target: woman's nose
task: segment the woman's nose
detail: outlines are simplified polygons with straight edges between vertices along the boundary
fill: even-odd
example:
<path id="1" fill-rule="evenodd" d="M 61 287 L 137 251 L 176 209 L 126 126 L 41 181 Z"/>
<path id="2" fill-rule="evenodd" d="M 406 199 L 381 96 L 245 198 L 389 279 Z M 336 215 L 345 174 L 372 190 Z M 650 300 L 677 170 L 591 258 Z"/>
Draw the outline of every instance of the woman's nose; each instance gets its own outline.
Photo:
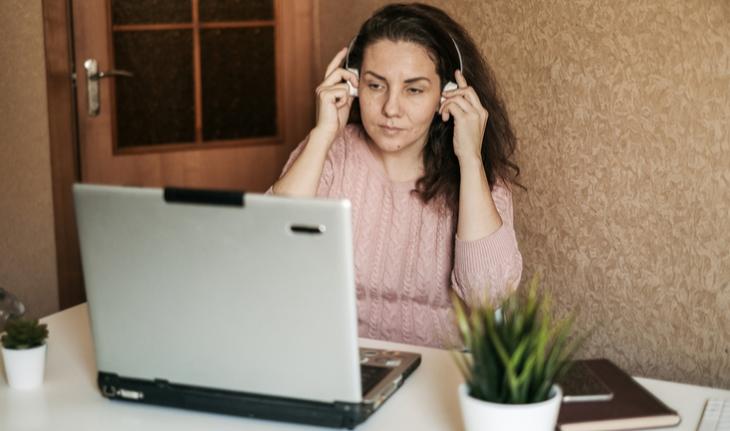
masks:
<path id="1" fill-rule="evenodd" d="M 396 117 L 400 115 L 401 111 L 400 100 L 398 92 L 394 91 L 390 91 L 387 93 L 387 97 L 383 106 L 383 114 L 388 117 Z"/>

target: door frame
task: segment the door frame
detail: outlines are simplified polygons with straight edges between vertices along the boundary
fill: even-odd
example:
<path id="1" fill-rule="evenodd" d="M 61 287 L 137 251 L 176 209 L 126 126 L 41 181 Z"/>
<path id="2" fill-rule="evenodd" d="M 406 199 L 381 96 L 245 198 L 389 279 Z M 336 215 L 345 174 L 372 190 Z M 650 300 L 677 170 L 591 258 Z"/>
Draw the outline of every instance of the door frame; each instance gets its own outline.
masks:
<path id="1" fill-rule="evenodd" d="M 86 301 L 72 193 L 72 185 L 81 179 L 81 163 L 76 110 L 73 44 L 72 0 L 42 0 L 42 8 L 44 32 L 51 169 L 59 306 L 62 310 Z M 285 124 L 281 124 L 279 134 L 285 136 L 288 142 L 282 146 L 282 154 L 286 156 L 314 124 L 314 104 L 313 91 L 318 83 L 317 74 L 319 67 L 319 9 L 318 0 L 284 0 L 285 5 L 298 8 L 296 13 L 287 13 L 279 28 L 286 26 L 291 30 L 282 42 L 283 55 L 295 55 L 307 65 L 296 70 L 281 69 L 277 71 L 283 77 L 277 81 L 285 88 L 291 85 L 297 86 L 286 106 L 279 106 L 280 114 L 287 119 Z"/>
<path id="2" fill-rule="evenodd" d="M 73 57 L 71 40 L 72 34 L 70 14 L 70 0 L 42 0 L 45 52 L 47 96 L 52 186 L 59 306 L 61 310 L 85 301 L 85 296 L 77 232 L 73 205 L 72 184 L 80 179 L 80 165 L 77 136 L 74 82 L 72 74 Z"/>

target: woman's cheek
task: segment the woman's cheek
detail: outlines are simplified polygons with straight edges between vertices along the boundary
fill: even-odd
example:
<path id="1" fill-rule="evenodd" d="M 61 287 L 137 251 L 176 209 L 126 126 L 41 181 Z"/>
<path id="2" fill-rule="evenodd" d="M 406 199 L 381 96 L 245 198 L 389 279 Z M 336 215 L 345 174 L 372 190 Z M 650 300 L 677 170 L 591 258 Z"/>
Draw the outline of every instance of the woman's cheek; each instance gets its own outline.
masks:
<path id="1" fill-rule="evenodd" d="M 366 98 L 360 98 L 360 110 L 363 123 L 371 123 L 376 121 L 378 113 L 377 101 L 371 97 Z"/>
<path id="2" fill-rule="evenodd" d="M 414 106 L 412 111 L 415 115 L 412 117 L 420 124 L 426 124 L 430 126 L 431 123 L 438 110 L 438 100 L 435 101 L 431 100 L 422 100 Z"/>

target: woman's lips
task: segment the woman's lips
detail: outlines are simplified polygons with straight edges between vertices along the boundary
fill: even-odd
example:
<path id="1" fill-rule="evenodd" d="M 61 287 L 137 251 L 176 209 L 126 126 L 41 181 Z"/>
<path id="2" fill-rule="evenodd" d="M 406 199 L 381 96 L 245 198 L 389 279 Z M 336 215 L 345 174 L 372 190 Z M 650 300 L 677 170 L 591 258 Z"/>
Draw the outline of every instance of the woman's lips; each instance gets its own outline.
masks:
<path id="1" fill-rule="evenodd" d="M 385 134 L 394 135 L 404 130 L 401 128 L 384 125 L 380 125 L 380 127 L 383 131 Z"/>

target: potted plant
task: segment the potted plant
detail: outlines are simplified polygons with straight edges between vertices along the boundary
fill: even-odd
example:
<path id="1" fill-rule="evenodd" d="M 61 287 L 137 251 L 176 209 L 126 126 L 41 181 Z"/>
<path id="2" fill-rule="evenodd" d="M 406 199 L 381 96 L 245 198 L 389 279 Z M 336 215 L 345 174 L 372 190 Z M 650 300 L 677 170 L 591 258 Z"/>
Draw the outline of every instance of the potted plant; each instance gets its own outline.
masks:
<path id="1" fill-rule="evenodd" d="M 45 367 L 45 360 L 47 347 L 46 340 L 48 336 L 47 325 L 39 324 L 37 320 L 17 319 L 10 319 L 5 326 L 5 333 L 0 339 L 2 346 L 2 352 L 7 380 L 10 386 L 17 389 L 31 389 L 37 387 L 42 383 Z"/>
<path id="2" fill-rule="evenodd" d="M 467 431 L 482 430 L 496 431 L 505 430 L 554 431 L 562 399 L 562 391 L 555 382 L 568 370 L 573 355 L 581 342 L 580 338 L 571 336 L 573 318 L 569 317 L 555 322 L 551 315 L 551 302 L 546 295 L 538 292 L 538 278 L 534 276 L 526 292 L 516 292 L 509 295 L 498 308 L 485 299 L 470 308 L 454 294 L 454 309 L 460 337 L 467 352 L 455 352 L 456 362 L 465 378 L 465 383 L 459 387 L 459 396 L 463 419 Z"/>
<path id="3" fill-rule="evenodd" d="M 10 319 L 21 317 L 25 312 L 25 308 L 21 301 L 18 300 L 16 296 L 0 287 L 0 332 L 4 331 L 5 322 Z"/>

